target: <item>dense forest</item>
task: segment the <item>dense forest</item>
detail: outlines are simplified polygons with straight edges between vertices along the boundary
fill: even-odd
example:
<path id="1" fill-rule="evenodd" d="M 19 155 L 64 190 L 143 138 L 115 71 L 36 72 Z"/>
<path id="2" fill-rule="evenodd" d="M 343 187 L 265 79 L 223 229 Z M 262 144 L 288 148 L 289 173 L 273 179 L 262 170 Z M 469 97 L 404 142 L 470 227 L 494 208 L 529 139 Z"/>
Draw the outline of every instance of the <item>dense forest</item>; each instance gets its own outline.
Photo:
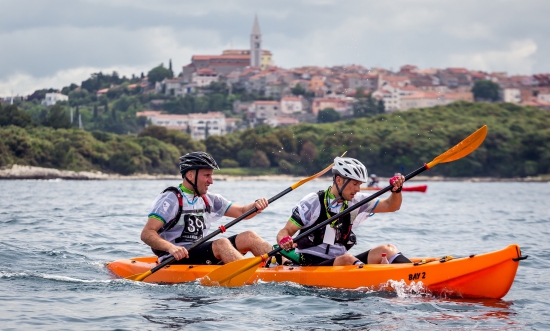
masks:
<path id="1" fill-rule="evenodd" d="M 475 152 L 465 158 L 442 167 L 435 168 L 426 174 L 455 177 L 478 176 L 502 177 L 531 176 L 550 173 L 550 111 L 504 103 L 476 103 L 458 102 L 445 106 L 412 110 L 323 124 L 305 124 L 282 128 L 263 126 L 222 136 L 211 136 L 203 141 L 193 141 L 188 134 L 151 125 L 137 134 L 121 134 L 80 130 L 69 125 L 38 126 L 34 124 L 28 113 L 11 106 L 4 106 L 0 111 L 0 166 L 19 164 L 73 170 L 97 170 L 122 174 L 143 173 L 175 173 L 178 156 L 190 151 L 206 150 L 215 157 L 223 168 L 243 168 L 255 173 L 260 169 L 268 169 L 273 173 L 281 173 L 302 175 L 315 173 L 331 162 L 334 157 L 347 151 L 347 156 L 358 158 L 366 165 L 369 171 L 386 176 L 398 171 L 409 172 L 421 166 L 457 143 L 483 125 L 488 125 L 489 132 L 485 141 Z M 49 114 L 44 121 L 56 122 L 55 114 Z"/>

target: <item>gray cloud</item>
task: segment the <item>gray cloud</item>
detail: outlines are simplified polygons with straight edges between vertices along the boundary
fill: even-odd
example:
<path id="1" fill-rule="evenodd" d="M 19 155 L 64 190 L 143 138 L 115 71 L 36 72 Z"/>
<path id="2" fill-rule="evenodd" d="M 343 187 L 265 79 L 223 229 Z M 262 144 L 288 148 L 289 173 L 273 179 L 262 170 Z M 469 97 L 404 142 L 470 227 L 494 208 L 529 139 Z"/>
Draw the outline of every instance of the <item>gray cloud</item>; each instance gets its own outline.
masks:
<path id="1" fill-rule="evenodd" d="M 51 1 L 35 0 L 21 1 L 3 0 L 0 27 L 0 95 L 7 95 L 12 89 L 19 93 L 28 93 L 40 87 L 61 87 L 87 78 L 92 71 L 116 69 L 123 74 L 139 73 L 171 58 L 177 70 L 188 62 L 193 54 L 216 54 L 232 45 L 236 48 L 247 48 L 254 15 L 258 13 L 265 47 L 273 52 L 276 64 L 286 68 L 307 65 L 332 65 L 357 63 L 368 67 L 377 66 L 396 69 L 403 64 L 415 64 L 423 68 L 432 67 L 464 66 L 473 69 L 527 74 L 550 71 L 550 35 L 550 21 L 546 17 L 550 9 L 550 2 L 543 0 L 523 2 L 508 0 L 480 1 L 458 0 L 330 1 L 185 1 L 107 0 L 87 1 L 67 0 Z"/>

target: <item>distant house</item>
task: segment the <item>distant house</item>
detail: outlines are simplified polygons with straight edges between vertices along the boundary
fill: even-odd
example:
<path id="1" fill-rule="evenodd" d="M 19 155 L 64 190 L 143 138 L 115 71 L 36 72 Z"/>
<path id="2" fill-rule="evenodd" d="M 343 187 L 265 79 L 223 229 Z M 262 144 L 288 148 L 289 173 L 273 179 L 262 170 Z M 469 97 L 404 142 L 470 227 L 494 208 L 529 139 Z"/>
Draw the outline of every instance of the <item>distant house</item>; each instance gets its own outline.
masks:
<path id="1" fill-rule="evenodd" d="M 172 79 L 165 78 L 164 80 L 155 83 L 155 93 L 162 93 L 166 95 L 180 96 L 184 96 L 191 93 L 195 93 L 196 83 L 185 83 L 181 77 L 176 78 Z"/>
<path id="2" fill-rule="evenodd" d="M 45 106 L 52 106 L 56 104 L 57 102 L 62 101 L 68 101 L 69 97 L 66 95 L 59 93 L 46 93 L 45 98 L 46 99 L 42 100 L 41 104 Z"/>
<path id="3" fill-rule="evenodd" d="M 544 103 L 550 103 L 550 88 L 540 88 L 537 95 L 537 101 Z"/>
<path id="4" fill-rule="evenodd" d="M 399 110 L 407 110 L 413 108 L 425 108 L 437 106 L 445 103 L 445 99 L 443 94 L 441 93 L 430 91 L 425 91 L 401 97 L 401 105 Z"/>
<path id="5" fill-rule="evenodd" d="M 345 75 L 345 87 L 349 89 L 355 90 L 358 88 L 362 88 L 367 91 L 374 91 L 378 88 L 379 80 L 379 75 L 369 75 L 371 74 L 363 75 L 355 73 L 352 73 Z"/>
<path id="6" fill-rule="evenodd" d="M 218 82 L 219 80 L 219 76 L 217 72 L 209 68 L 201 68 L 192 74 L 192 78 L 191 79 L 192 83 L 196 84 L 196 86 L 201 87 L 209 86 L 212 82 Z"/>
<path id="7" fill-rule="evenodd" d="M 381 88 L 373 93 L 373 97 L 375 97 L 384 101 L 385 111 L 390 112 L 402 109 L 401 100 L 406 96 L 420 92 L 418 88 L 411 85 L 400 85 L 397 83 L 385 83 Z"/>
<path id="8" fill-rule="evenodd" d="M 273 127 L 280 127 L 284 126 L 295 125 L 300 123 L 298 119 L 289 117 L 275 117 L 266 120 L 265 123 Z"/>
<path id="9" fill-rule="evenodd" d="M 505 88 L 500 90 L 500 94 L 501 98 L 504 102 L 516 103 L 520 103 L 521 101 L 521 93 L 519 88 Z"/>
<path id="10" fill-rule="evenodd" d="M 283 97 L 281 100 L 281 110 L 282 114 L 289 115 L 291 115 L 297 113 L 301 113 L 304 109 L 303 104 L 303 100 L 302 96 L 298 96 L 300 97 Z"/>
<path id="11" fill-rule="evenodd" d="M 407 110 L 413 108 L 425 108 L 432 107 L 440 105 L 445 105 L 459 100 L 473 102 L 473 93 L 469 92 L 459 93 L 442 93 L 430 91 L 424 91 L 401 97 L 401 104 L 399 110 Z"/>
<path id="12" fill-rule="evenodd" d="M 332 108 L 343 115 L 349 115 L 352 110 L 352 103 L 350 100 L 333 98 L 315 98 L 312 103 L 312 110 L 313 114 L 317 116 L 320 111 L 327 108 Z"/>
<path id="13" fill-rule="evenodd" d="M 411 83 L 410 78 L 407 76 L 396 76 L 384 75 L 380 75 L 378 81 L 378 88 L 380 88 L 385 85 L 392 85 L 401 87 L 412 84 Z"/>
<path id="14" fill-rule="evenodd" d="M 263 122 L 267 119 L 281 116 L 281 103 L 278 101 L 254 101 L 251 105 L 248 112 L 248 116 L 253 123 Z"/>
<path id="15" fill-rule="evenodd" d="M 223 135 L 227 133 L 226 128 L 226 119 L 224 114 L 220 112 L 197 113 L 184 115 L 178 114 L 167 114 L 157 111 L 145 110 L 147 111 L 137 112 L 135 116 L 143 116 L 150 120 L 153 125 L 163 126 L 168 128 L 168 129 L 186 132 L 190 132 L 193 139 L 197 140 L 204 139 L 208 136 L 215 135 Z"/>
<path id="16" fill-rule="evenodd" d="M 96 92 L 96 96 L 99 97 L 105 94 L 109 91 L 109 88 L 103 88 L 105 89 L 101 89 Z"/>

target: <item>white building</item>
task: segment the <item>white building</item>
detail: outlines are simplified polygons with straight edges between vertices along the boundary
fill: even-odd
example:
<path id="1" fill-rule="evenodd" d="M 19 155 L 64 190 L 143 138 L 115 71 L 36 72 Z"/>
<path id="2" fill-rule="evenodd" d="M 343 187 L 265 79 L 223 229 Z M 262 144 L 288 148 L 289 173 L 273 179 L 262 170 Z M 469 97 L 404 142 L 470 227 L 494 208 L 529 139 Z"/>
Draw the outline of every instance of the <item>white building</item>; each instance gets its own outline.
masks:
<path id="1" fill-rule="evenodd" d="M 541 90 L 537 96 L 537 101 L 545 103 L 550 103 L 550 89 L 541 89 Z"/>
<path id="2" fill-rule="evenodd" d="M 504 102 L 516 103 L 520 103 L 521 101 L 521 93 L 519 89 L 517 88 L 505 88 L 501 90 L 501 97 Z"/>
<path id="3" fill-rule="evenodd" d="M 280 102 L 281 106 L 281 110 L 282 114 L 289 115 L 291 115 L 295 113 L 301 113 L 303 110 L 303 100 L 301 95 L 298 97 L 283 97 Z"/>
<path id="4" fill-rule="evenodd" d="M 42 100 L 41 104 L 47 106 L 51 106 L 55 105 L 58 101 L 68 101 L 69 97 L 60 93 L 46 93 L 45 98 L 46 99 Z"/>
<path id="5" fill-rule="evenodd" d="M 196 83 L 188 83 L 184 82 L 182 78 L 179 77 L 174 79 L 164 79 L 163 81 L 155 83 L 155 91 L 158 93 L 163 93 L 166 95 L 171 95 L 179 97 L 180 96 L 184 96 L 191 93 L 194 93 L 196 89 Z"/>
<path id="6" fill-rule="evenodd" d="M 280 101 L 254 101 L 249 108 L 248 113 L 249 118 L 256 120 L 263 120 L 280 116 L 281 115 L 280 106 Z"/>
<path id="7" fill-rule="evenodd" d="M 373 93 L 373 97 L 384 100 L 385 110 L 386 112 L 390 112 L 402 109 L 401 104 L 401 99 L 405 96 L 421 92 L 419 89 L 411 85 L 407 85 L 401 86 L 397 84 L 386 84 L 379 89 Z"/>
<path id="8" fill-rule="evenodd" d="M 209 68 L 201 68 L 192 74 L 192 83 L 193 83 L 200 87 L 208 86 L 213 82 L 218 82 L 219 80 L 219 76 L 217 72 Z"/>
<path id="9" fill-rule="evenodd" d="M 432 107 L 440 105 L 446 105 L 456 101 L 462 100 L 464 101 L 473 102 L 473 93 L 469 92 L 465 93 L 443 93 L 431 91 L 424 91 L 401 97 L 400 106 L 399 110 L 407 110 L 413 108 L 425 108 Z"/>
<path id="10" fill-rule="evenodd" d="M 209 112 L 205 114 L 199 113 L 183 115 L 181 114 L 164 114 L 159 111 L 149 111 L 137 112 L 135 116 L 145 116 L 149 121 L 150 119 L 152 125 L 164 126 L 172 130 L 176 130 L 186 132 L 190 132 L 192 138 L 196 140 L 205 139 L 208 133 L 208 136 L 215 135 L 222 135 L 226 134 L 226 119 L 224 114 L 220 112 Z"/>

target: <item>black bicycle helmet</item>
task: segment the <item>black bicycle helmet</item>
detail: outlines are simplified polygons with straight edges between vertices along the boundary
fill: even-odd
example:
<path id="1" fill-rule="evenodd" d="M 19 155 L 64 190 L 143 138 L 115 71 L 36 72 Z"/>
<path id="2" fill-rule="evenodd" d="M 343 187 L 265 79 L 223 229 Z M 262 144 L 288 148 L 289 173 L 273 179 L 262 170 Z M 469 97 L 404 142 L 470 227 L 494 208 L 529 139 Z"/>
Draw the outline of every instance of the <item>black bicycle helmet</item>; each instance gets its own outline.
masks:
<path id="1" fill-rule="evenodd" d="M 218 165 L 211 155 L 205 152 L 200 151 L 198 152 L 194 152 L 188 153 L 180 157 L 180 164 L 179 162 L 180 173 L 184 176 L 187 171 L 195 169 L 202 169 L 202 168 L 218 170 L 220 169 Z"/>
<path id="2" fill-rule="evenodd" d="M 192 186 L 197 196 L 199 193 L 197 188 L 198 172 L 199 169 L 209 169 L 220 170 L 219 166 L 211 155 L 205 152 L 200 151 L 188 153 L 180 157 L 180 161 L 179 166 L 182 177 L 189 182 Z M 196 170 L 195 183 L 193 183 L 184 175 L 191 170 Z"/>

